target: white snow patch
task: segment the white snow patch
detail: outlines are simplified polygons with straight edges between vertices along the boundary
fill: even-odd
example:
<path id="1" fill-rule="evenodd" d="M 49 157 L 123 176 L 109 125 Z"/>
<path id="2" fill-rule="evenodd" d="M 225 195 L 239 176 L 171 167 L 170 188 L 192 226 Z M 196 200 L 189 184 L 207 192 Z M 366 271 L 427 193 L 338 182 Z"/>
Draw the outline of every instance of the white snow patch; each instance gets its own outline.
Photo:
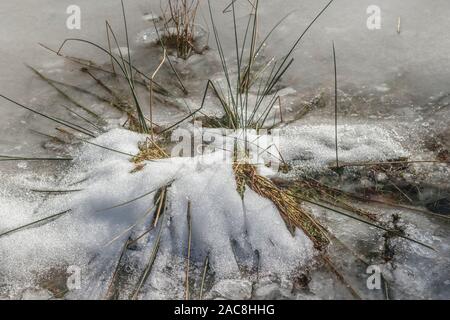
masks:
<path id="1" fill-rule="evenodd" d="M 408 154 L 399 142 L 393 138 L 393 133 L 381 127 L 374 125 L 338 125 L 338 140 L 339 160 L 345 162 L 383 161 L 389 159 L 394 159 L 399 157 L 408 156 Z M 289 127 L 281 136 L 281 144 L 280 151 L 285 160 L 289 160 L 294 161 L 299 164 L 304 168 L 309 168 L 313 170 L 318 170 L 335 161 L 336 157 L 335 142 L 335 127 L 332 125 L 303 125 L 305 126 Z"/>
<path id="2" fill-rule="evenodd" d="M 237 191 L 231 163 L 223 161 L 220 152 L 194 158 L 173 158 L 150 162 L 140 172 L 130 173 L 134 166 L 128 156 L 86 144 L 75 158 L 73 165 L 60 182 L 60 189 L 82 189 L 82 191 L 57 196 L 53 195 L 29 202 L 24 201 L 17 191 L 29 187 L 29 183 L 9 185 L 6 180 L 1 189 L 16 188 L 9 193 L 5 191 L 0 203 L 0 233 L 22 225 L 71 208 L 70 213 L 43 226 L 31 228 L 0 238 L 0 276 L 3 283 L 8 283 L 9 288 L 0 288 L 0 293 L 11 294 L 11 287 L 15 289 L 32 287 L 40 276 L 54 267 L 80 266 L 84 280 L 82 290 L 74 294 L 78 297 L 98 298 L 103 296 L 119 253 L 131 232 L 123 232 L 142 220 L 144 224 L 152 220 L 153 213 L 146 216 L 146 211 L 153 206 L 154 193 L 123 206 L 104 210 L 135 198 L 169 184 L 168 200 L 159 255 L 155 267 L 159 273 L 173 260 L 185 259 L 187 244 L 187 205 L 189 200 L 192 205 L 192 264 L 200 264 L 209 253 L 211 267 L 217 279 L 239 278 L 239 267 L 254 265 L 258 255 L 260 273 L 287 274 L 308 263 L 314 254 L 311 242 L 299 230 L 294 238 L 289 233 L 274 205 L 251 191 L 247 191 L 243 203 Z M 92 140 L 93 143 L 127 153 L 136 154 L 138 142 L 144 140 L 145 136 L 121 129 L 114 129 Z M 109 245 L 105 245 L 117 236 L 118 240 Z M 153 236 L 146 246 L 152 248 Z M 148 255 L 141 260 L 148 261 Z M 181 280 L 179 286 L 184 287 Z"/>

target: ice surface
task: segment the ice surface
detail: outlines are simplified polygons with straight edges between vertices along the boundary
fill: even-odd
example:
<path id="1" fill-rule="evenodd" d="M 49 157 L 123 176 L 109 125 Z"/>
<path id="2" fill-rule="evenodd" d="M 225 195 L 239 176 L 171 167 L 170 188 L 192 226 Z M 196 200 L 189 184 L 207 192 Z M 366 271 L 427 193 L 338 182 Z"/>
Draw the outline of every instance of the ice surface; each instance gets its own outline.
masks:
<path id="1" fill-rule="evenodd" d="M 447 58 L 449 39 L 442 30 L 448 29 L 449 20 L 446 16 L 450 4 L 445 0 L 436 0 L 432 6 L 421 0 L 397 1 L 381 0 L 377 2 L 382 14 L 382 24 L 380 30 L 370 30 L 365 26 L 368 16 L 366 9 L 372 2 L 368 0 L 348 0 L 344 2 L 336 1 L 332 6 L 310 31 L 295 54 L 296 61 L 290 75 L 290 84 L 296 89 L 305 88 L 327 88 L 332 85 L 331 40 L 335 41 L 337 47 L 340 83 L 343 87 L 350 83 L 356 84 L 356 91 L 385 85 L 398 94 L 395 98 L 405 97 L 410 100 L 411 96 L 427 101 L 430 96 L 438 97 L 446 92 L 450 65 Z M 65 24 L 67 18 L 66 9 L 72 2 L 68 0 L 43 0 L 40 7 L 46 10 L 35 9 L 33 0 L 14 1 L 6 0 L 0 3 L 0 12 L 9 12 L 1 22 L 1 51 L 0 64 L 3 74 L 0 83 L 2 93 L 17 99 L 29 100 L 44 89 L 45 84 L 30 79 L 31 74 L 22 63 L 34 65 L 49 65 L 55 63 L 55 56 L 36 46 L 39 41 L 56 49 L 66 37 L 86 38 L 105 45 L 104 20 L 108 20 L 115 29 L 121 46 L 126 45 L 123 36 L 120 2 L 96 2 L 81 0 L 77 2 L 82 11 L 82 26 L 80 30 L 68 30 Z M 279 0 L 261 2 L 261 36 L 286 14 L 292 13 L 275 33 L 268 44 L 269 54 L 285 53 L 285 49 L 306 26 L 327 1 L 312 0 Z M 144 16 L 148 18 L 160 13 L 160 0 L 126 1 L 130 37 L 147 28 L 153 27 L 153 22 L 140 18 Z M 231 15 L 221 15 L 223 5 L 221 1 L 211 1 L 217 11 L 216 16 L 224 48 L 230 52 L 230 56 L 234 54 L 233 30 L 222 26 L 230 26 Z M 2 106 L 2 122 L 12 128 L 23 113 L 0 102 Z M 85 47 L 75 46 L 68 49 L 70 53 L 83 51 L 83 56 L 107 62 L 107 57 Z M 242 5 L 238 3 L 238 22 L 245 24 L 248 6 L 244 0 Z M 209 19 L 205 2 L 198 24 L 205 25 Z M 397 22 L 399 16 L 402 22 L 401 33 L 397 35 Z M 34 89 L 24 91 L 25 87 Z"/>

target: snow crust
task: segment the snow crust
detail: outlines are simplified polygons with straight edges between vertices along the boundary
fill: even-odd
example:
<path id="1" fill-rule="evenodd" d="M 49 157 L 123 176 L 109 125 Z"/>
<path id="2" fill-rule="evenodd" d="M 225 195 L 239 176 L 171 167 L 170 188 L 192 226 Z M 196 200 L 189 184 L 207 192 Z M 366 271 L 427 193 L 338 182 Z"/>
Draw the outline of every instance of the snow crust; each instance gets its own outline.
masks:
<path id="1" fill-rule="evenodd" d="M 191 157 L 177 157 L 147 162 L 143 170 L 132 173 L 135 166 L 128 156 L 86 144 L 79 149 L 72 164 L 62 175 L 14 174 L 3 173 L 0 185 L 0 233 L 68 209 L 73 211 L 50 223 L 31 228 L 0 238 L 0 293 L 1 297 L 30 298 L 45 298 L 50 294 L 40 283 L 45 275 L 65 272 L 71 266 L 79 267 L 82 275 L 81 288 L 69 291 L 64 297 L 69 299 L 84 298 L 94 299 L 104 297 L 126 240 L 137 238 L 152 225 L 154 211 L 148 211 L 153 205 L 157 189 L 168 185 L 167 206 L 162 221 L 162 232 L 159 251 L 149 278 L 138 295 L 139 299 L 154 299 L 183 298 L 188 241 L 187 205 L 191 202 L 192 231 L 191 252 L 191 271 L 198 278 L 207 255 L 213 280 L 207 293 L 206 298 L 248 297 L 251 292 L 247 276 L 257 269 L 259 275 L 267 284 L 260 283 L 253 294 L 257 296 L 278 294 L 291 298 L 311 298 L 310 295 L 289 296 L 285 280 L 294 274 L 311 266 L 317 253 L 308 238 L 298 229 L 294 237 L 289 233 L 275 206 L 268 200 L 247 189 L 242 200 L 237 190 L 231 163 L 220 149 L 226 139 L 233 140 L 243 134 L 238 131 L 222 139 L 217 129 L 202 129 L 202 135 L 219 137 L 209 145 L 207 154 Z M 292 126 L 277 138 L 283 158 L 306 170 L 320 170 L 334 159 L 334 127 L 326 125 Z M 388 130 L 374 126 L 348 125 L 338 127 L 341 160 L 346 161 L 378 161 L 408 155 Z M 157 227 L 126 251 L 125 258 L 129 277 L 123 288 L 122 298 L 127 298 L 147 264 L 157 237 Z M 138 152 L 138 142 L 143 141 L 145 136 L 122 129 L 114 129 L 91 141 L 97 144 L 133 155 Z M 258 147 L 251 144 L 251 149 L 256 152 L 273 144 L 274 139 L 265 135 L 258 137 L 254 131 L 249 130 L 246 137 L 251 141 L 260 140 Z M 81 190 L 65 194 L 49 195 L 34 193 L 31 189 L 52 190 Z M 261 165 L 258 170 L 264 175 L 272 175 L 274 171 Z M 149 195 L 123 205 L 119 205 L 147 194 Z M 354 225 L 353 231 L 366 232 Z M 187 130 L 200 130 L 188 124 Z M 394 273 L 398 275 L 402 269 L 398 268 Z M 320 286 L 317 292 L 326 290 Z M 419 239 L 420 234 L 412 232 Z"/>
<path id="2" fill-rule="evenodd" d="M 0 265 L 1 282 L 17 289 L 32 285 L 40 275 L 51 267 L 76 265 L 80 267 L 86 279 L 92 279 L 104 274 L 96 280 L 102 282 L 97 285 L 98 291 L 87 293 L 90 298 L 102 294 L 118 255 L 124 243 L 132 233 L 133 226 L 147 225 L 154 215 L 145 212 L 153 206 L 154 193 L 126 205 L 103 211 L 169 184 L 167 206 L 161 241 L 160 256 L 166 261 L 159 261 L 155 267 L 170 264 L 170 259 L 184 259 L 187 253 L 187 205 L 189 200 L 192 205 L 192 264 L 201 263 L 209 253 L 211 267 L 217 279 L 239 277 L 239 264 L 253 264 L 255 252 L 259 254 L 260 273 L 288 274 L 309 262 L 314 255 L 311 242 L 299 230 L 293 238 L 286 228 L 275 206 L 248 189 L 243 202 L 237 191 L 231 164 L 223 161 L 218 152 L 206 155 L 208 161 L 201 161 L 203 157 L 189 158 L 175 158 L 147 163 L 142 171 L 131 173 L 135 165 L 126 156 L 90 145 L 85 145 L 76 157 L 73 166 L 62 179 L 59 190 L 79 188 L 83 191 L 56 196 L 52 195 L 44 199 L 26 202 L 19 196 L 11 196 L 12 190 L 7 190 L 7 182 L 2 185 L 1 220 L 0 231 L 5 231 L 21 225 L 72 208 L 70 213 L 46 225 L 25 230 L 0 239 L 1 260 Z M 91 141 L 97 144 L 135 155 L 138 151 L 137 144 L 146 137 L 121 129 L 115 129 Z M 23 190 L 32 187 L 36 190 L 45 185 L 45 181 L 33 186 L 28 182 L 14 186 Z M 151 248 L 155 237 L 150 237 L 144 246 Z M 79 180 L 85 180 L 78 184 L 72 185 Z"/>

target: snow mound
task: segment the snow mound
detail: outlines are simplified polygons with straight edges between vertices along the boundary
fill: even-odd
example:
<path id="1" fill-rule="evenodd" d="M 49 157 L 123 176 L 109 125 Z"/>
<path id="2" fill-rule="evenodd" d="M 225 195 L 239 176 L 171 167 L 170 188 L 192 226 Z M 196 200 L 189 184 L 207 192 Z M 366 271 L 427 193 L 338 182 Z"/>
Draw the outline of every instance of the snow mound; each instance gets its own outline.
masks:
<path id="1" fill-rule="evenodd" d="M 74 266 L 81 268 L 82 282 L 81 288 L 68 293 L 65 298 L 99 298 L 104 297 L 123 246 L 129 237 L 134 238 L 149 226 L 155 212 L 147 213 L 152 206 L 156 192 L 150 192 L 169 185 L 166 212 L 162 219 L 163 226 L 159 252 L 152 271 L 155 276 L 163 273 L 167 276 L 167 267 L 173 267 L 174 273 L 181 277 L 174 285 L 176 290 L 182 291 L 184 285 L 183 278 L 188 244 L 187 205 L 191 202 L 192 229 L 191 254 L 192 269 L 202 264 L 208 254 L 210 269 L 216 280 L 241 277 L 242 269 L 256 267 L 261 274 L 289 274 L 309 263 L 315 254 L 309 239 L 300 230 L 292 237 L 274 205 L 248 189 L 243 201 L 237 191 L 231 163 L 224 161 L 220 154 L 214 153 L 193 158 L 172 158 L 150 162 L 140 171 L 131 173 L 135 166 L 128 156 L 87 144 L 81 148 L 72 165 L 60 181 L 58 190 L 77 189 L 82 190 L 60 195 L 46 195 L 28 202 L 20 197 L 20 193 L 33 187 L 29 182 L 10 184 L 4 180 L 0 214 L 0 232 L 70 209 L 71 212 L 45 225 L 28 229 L 0 238 L 0 282 L 9 286 L 0 288 L 1 295 L 20 297 L 21 290 L 39 286 L 41 276 L 56 268 L 62 269 Z M 115 129 L 94 139 L 93 143 L 126 153 L 136 154 L 138 142 L 144 140 L 145 136 L 121 129 Z M 140 297 L 177 296 L 171 287 L 157 285 L 163 278 L 150 275 Z M 133 250 L 141 254 L 137 261 L 139 271 L 145 266 L 156 238 L 155 230 L 139 241 Z M 148 195 L 122 206 L 117 205 L 139 197 L 148 193 Z M 41 187 L 46 184 L 41 180 L 35 188 Z"/>
<path id="2" fill-rule="evenodd" d="M 165 214 L 161 218 L 162 228 L 159 250 L 149 278 L 139 292 L 139 298 L 183 298 L 189 234 L 187 208 L 190 201 L 192 229 L 190 262 L 193 276 L 201 273 L 205 259 L 209 258 L 209 273 L 214 277 L 209 293 L 213 297 L 227 281 L 247 281 L 246 275 L 257 273 L 262 277 L 274 276 L 284 278 L 311 264 L 316 253 L 310 240 L 298 229 L 294 237 L 290 234 L 274 204 L 247 188 L 243 198 L 238 194 L 229 151 L 224 158 L 221 135 L 214 129 L 205 129 L 202 134 L 218 133 L 212 144 L 217 149 L 195 157 L 177 157 L 147 162 L 142 170 L 133 173 L 135 165 L 126 154 L 138 154 L 138 142 L 145 140 L 145 136 L 122 129 L 114 129 L 92 140 L 96 144 L 122 152 L 118 153 L 88 144 L 80 148 L 71 166 L 62 177 L 10 177 L 5 175 L 0 190 L 0 233 L 69 209 L 70 212 L 47 224 L 31 228 L 0 238 L 0 284 L 0 296 L 19 297 L 31 290 L 40 290 L 43 275 L 65 272 L 70 267 L 80 268 L 81 288 L 66 293 L 65 298 L 101 298 L 105 296 L 125 243 L 129 239 L 136 239 L 152 226 L 154 201 L 158 190 L 167 185 L 167 198 Z M 259 137 L 251 129 L 246 134 L 250 141 L 263 141 L 256 147 L 251 143 L 251 149 L 257 153 L 277 141 L 284 159 L 298 162 L 303 167 L 318 169 L 334 159 L 334 126 L 315 126 L 293 127 L 274 139 L 265 136 Z M 347 161 L 381 160 L 405 155 L 400 145 L 383 129 L 373 126 L 343 126 L 338 128 L 341 160 Z M 126 251 L 121 264 L 128 264 L 128 279 L 122 296 L 128 298 L 149 261 L 158 233 L 158 228 L 154 228 Z M 31 189 L 76 190 L 61 194 L 34 194 Z M 222 139 L 234 139 L 241 136 L 241 131 Z M 274 172 L 261 165 L 267 175 Z"/>

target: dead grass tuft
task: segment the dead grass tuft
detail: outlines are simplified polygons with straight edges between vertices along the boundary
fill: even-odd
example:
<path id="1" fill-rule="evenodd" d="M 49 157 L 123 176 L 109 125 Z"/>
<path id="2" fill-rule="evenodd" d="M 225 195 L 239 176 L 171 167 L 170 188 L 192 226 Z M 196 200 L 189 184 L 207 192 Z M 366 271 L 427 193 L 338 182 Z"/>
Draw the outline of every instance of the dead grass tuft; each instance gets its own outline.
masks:
<path id="1" fill-rule="evenodd" d="M 304 231 L 306 235 L 310 238 L 318 250 L 323 249 L 331 242 L 324 227 L 313 217 L 301 208 L 299 203 L 296 198 L 289 191 L 281 190 L 270 180 L 258 174 L 255 166 L 247 163 L 234 163 L 233 168 L 235 174 L 238 191 L 242 198 L 247 186 L 261 196 L 270 200 L 275 204 L 289 229 L 293 233 L 297 227 Z"/>
<path id="2" fill-rule="evenodd" d="M 132 161 L 137 165 L 141 165 L 144 161 L 148 161 L 162 159 L 170 157 L 166 152 L 163 147 L 161 147 L 158 143 L 148 137 L 144 142 L 139 143 L 138 147 L 140 151 L 137 155 L 132 158 Z"/>
<path id="3" fill-rule="evenodd" d="M 165 47 L 175 48 L 178 58 L 187 59 L 195 49 L 194 40 L 195 42 L 195 22 L 200 0 L 169 0 L 166 11 L 163 15 L 164 27 L 164 34 L 160 37 Z"/>

